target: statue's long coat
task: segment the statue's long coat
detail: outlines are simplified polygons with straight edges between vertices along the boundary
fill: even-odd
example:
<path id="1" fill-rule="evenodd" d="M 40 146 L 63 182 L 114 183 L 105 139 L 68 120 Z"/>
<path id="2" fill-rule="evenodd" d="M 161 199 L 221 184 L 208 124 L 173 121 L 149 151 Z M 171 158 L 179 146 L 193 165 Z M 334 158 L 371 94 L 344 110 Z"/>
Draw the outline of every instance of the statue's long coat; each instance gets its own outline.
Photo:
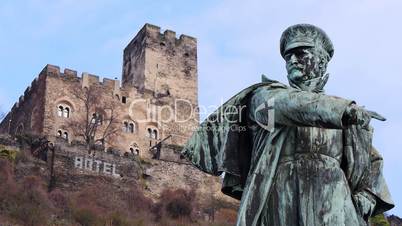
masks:
<path id="1" fill-rule="evenodd" d="M 376 200 L 376 207 L 370 212 L 374 214 L 384 212 L 394 206 L 382 175 L 382 159 L 371 145 L 371 132 L 355 127 L 345 128 L 342 124 L 342 118 L 346 108 L 352 101 L 326 95 L 293 89 L 275 81 L 268 80 L 247 88 L 236 95 L 210 115 L 193 134 L 182 152 L 196 167 L 210 174 L 220 175 L 224 172 L 222 192 L 241 201 L 237 222 L 237 226 L 282 225 L 365 225 L 368 216 L 360 216 L 352 201 L 352 194 L 363 191 L 372 194 Z M 310 180 L 317 182 L 317 178 L 297 174 L 291 177 L 297 167 L 301 169 L 310 167 L 293 158 L 291 165 L 283 170 L 278 171 L 278 166 L 282 166 L 283 153 L 288 148 L 294 149 L 295 143 L 293 134 L 297 133 L 298 128 L 326 129 L 343 133 L 344 138 L 340 141 L 342 156 L 338 165 L 324 160 L 318 155 L 325 168 L 334 168 L 330 175 L 341 170 L 343 181 L 324 174 L 326 181 L 340 186 L 329 185 L 329 190 L 317 190 L 317 184 L 309 186 Z M 267 129 L 270 113 L 273 109 L 275 126 L 274 130 Z M 286 176 L 285 183 L 289 183 L 288 189 L 284 189 L 282 194 L 275 190 Z M 311 200 L 315 198 L 336 196 L 343 193 L 345 197 L 336 197 L 332 200 Z M 303 202 L 324 203 L 328 208 L 315 204 L 309 205 Z M 302 189 L 313 190 L 313 193 L 322 192 L 321 196 Z M 321 171 L 320 166 L 310 166 L 316 170 Z M 297 181 L 296 186 L 291 185 L 292 180 Z M 300 187 L 299 183 L 307 184 L 307 187 Z M 325 187 L 326 183 L 324 179 L 321 186 Z M 274 103 L 270 107 L 267 103 Z M 345 206 L 340 209 L 336 206 Z"/>

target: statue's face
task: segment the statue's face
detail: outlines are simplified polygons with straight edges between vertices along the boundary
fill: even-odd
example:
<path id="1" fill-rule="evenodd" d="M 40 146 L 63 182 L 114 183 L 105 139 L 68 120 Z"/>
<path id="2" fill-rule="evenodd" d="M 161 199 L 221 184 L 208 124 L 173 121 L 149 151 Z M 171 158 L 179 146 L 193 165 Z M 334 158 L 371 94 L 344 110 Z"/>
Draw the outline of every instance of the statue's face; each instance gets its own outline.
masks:
<path id="1" fill-rule="evenodd" d="M 324 62 L 322 55 L 313 47 L 300 47 L 289 50 L 285 53 L 286 67 L 288 74 L 288 79 L 290 84 L 298 87 L 303 90 L 308 91 L 312 91 L 316 89 L 318 85 L 321 85 L 321 78 L 324 74 L 326 70 L 326 62 Z"/>

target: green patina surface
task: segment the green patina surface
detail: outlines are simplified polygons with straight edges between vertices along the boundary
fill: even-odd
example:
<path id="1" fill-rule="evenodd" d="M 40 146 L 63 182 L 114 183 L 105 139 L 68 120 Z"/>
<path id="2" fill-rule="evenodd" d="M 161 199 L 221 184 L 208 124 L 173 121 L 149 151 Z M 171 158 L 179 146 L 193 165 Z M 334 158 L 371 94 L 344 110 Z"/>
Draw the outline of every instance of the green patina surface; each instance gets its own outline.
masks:
<path id="1" fill-rule="evenodd" d="M 233 97 L 207 118 L 194 133 L 182 152 L 195 166 L 208 173 L 215 175 L 224 174 L 222 192 L 241 201 L 238 216 L 237 225 L 250 226 L 327 225 L 346 225 L 350 226 L 367 225 L 369 217 L 384 212 L 394 206 L 382 174 L 382 157 L 372 146 L 372 130 L 368 125 L 371 118 L 383 119 L 377 113 L 367 111 L 353 101 L 324 94 L 323 88 L 327 81 L 326 66 L 333 54 L 332 44 L 323 31 L 311 25 L 296 25 L 285 31 L 281 41 L 281 51 L 287 63 L 288 76 L 290 87 L 263 77 L 263 82 L 247 88 Z"/>

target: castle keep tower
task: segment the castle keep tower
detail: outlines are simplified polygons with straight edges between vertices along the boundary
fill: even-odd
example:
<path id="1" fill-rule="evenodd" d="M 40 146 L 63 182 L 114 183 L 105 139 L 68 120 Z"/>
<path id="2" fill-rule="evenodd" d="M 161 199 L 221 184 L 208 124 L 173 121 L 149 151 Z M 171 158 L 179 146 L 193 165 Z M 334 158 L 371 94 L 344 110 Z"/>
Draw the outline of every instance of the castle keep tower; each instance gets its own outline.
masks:
<path id="1" fill-rule="evenodd" d="M 197 54 L 197 42 L 195 38 L 185 35 L 181 35 L 178 39 L 175 32 L 170 30 L 161 33 L 160 28 L 154 25 L 145 24 L 132 41 L 131 41 L 124 50 L 122 78 L 122 86 L 127 89 L 133 86 L 140 94 L 148 94 L 151 98 L 151 105 L 156 105 L 157 112 L 152 115 L 156 116 L 152 119 L 157 121 L 163 129 L 165 136 L 172 135 L 173 142 L 179 144 L 184 144 L 198 124 L 199 117 L 198 113 Z M 170 105 L 170 109 L 165 108 Z"/>
<path id="2" fill-rule="evenodd" d="M 162 34 L 159 27 L 145 23 L 145 26 L 139 31 L 137 35 L 128 45 L 124 50 L 122 84 L 125 87 L 135 87 L 141 92 L 152 92 L 155 97 L 168 96 L 175 98 L 186 99 L 197 105 L 197 42 L 195 38 L 181 34 L 180 38 L 176 38 L 176 32 L 167 30 Z"/>

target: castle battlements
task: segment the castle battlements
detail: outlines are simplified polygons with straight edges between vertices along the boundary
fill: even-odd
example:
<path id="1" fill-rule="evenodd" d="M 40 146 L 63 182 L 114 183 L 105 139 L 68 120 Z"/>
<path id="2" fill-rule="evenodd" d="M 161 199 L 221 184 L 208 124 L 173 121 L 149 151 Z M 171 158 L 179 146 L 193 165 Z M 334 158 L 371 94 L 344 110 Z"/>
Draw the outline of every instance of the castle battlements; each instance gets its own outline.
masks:
<path id="1" fill-rule="evenodd" d="M 166 45 L 170 44 L 170 45 L 174 44 L 175 48 L 186 47 L 192 47 L 196 48 L 197 43 L 197 39 L 193 37 L 183 34 L 180 35 L 178 39 L 176 36 L 176 32 L 168 29 L 161 33 L 161 28 L 158 26 L 146 23 L 142 28 L 137 34 L 133 40 L 132 39 L 125 49 L 129 49 L 137 42 L 142 42 L 146 38 L 154 43 L 158 43 L 161 45 Z M 145 42 L 149 44 L 149 42 Z"/>
<path id="2" fill-rule="evenodd" d="M 49 76 L 59 78 L 63 78 L 67 80 L 78 81 L 82 83 L 82 87 L 87 87 L 93 85 L 97 85 L 105 88 L 106 89 L 113 90 L 120 89 L 120 80 L 107 78 L 100 79 L 100 76 L 88 73 L 89 72 L 83 72 L 79 78 L 77 71 L 67 68 L 66 67 L 62 73 L 59 66 L 58 66 L 47 64 L 42 71 L 39 76 L 39 80 L 41 76 Z M 35 79 L 32 84 L 32 86 L 35 84 L 38 79 Z"/>

